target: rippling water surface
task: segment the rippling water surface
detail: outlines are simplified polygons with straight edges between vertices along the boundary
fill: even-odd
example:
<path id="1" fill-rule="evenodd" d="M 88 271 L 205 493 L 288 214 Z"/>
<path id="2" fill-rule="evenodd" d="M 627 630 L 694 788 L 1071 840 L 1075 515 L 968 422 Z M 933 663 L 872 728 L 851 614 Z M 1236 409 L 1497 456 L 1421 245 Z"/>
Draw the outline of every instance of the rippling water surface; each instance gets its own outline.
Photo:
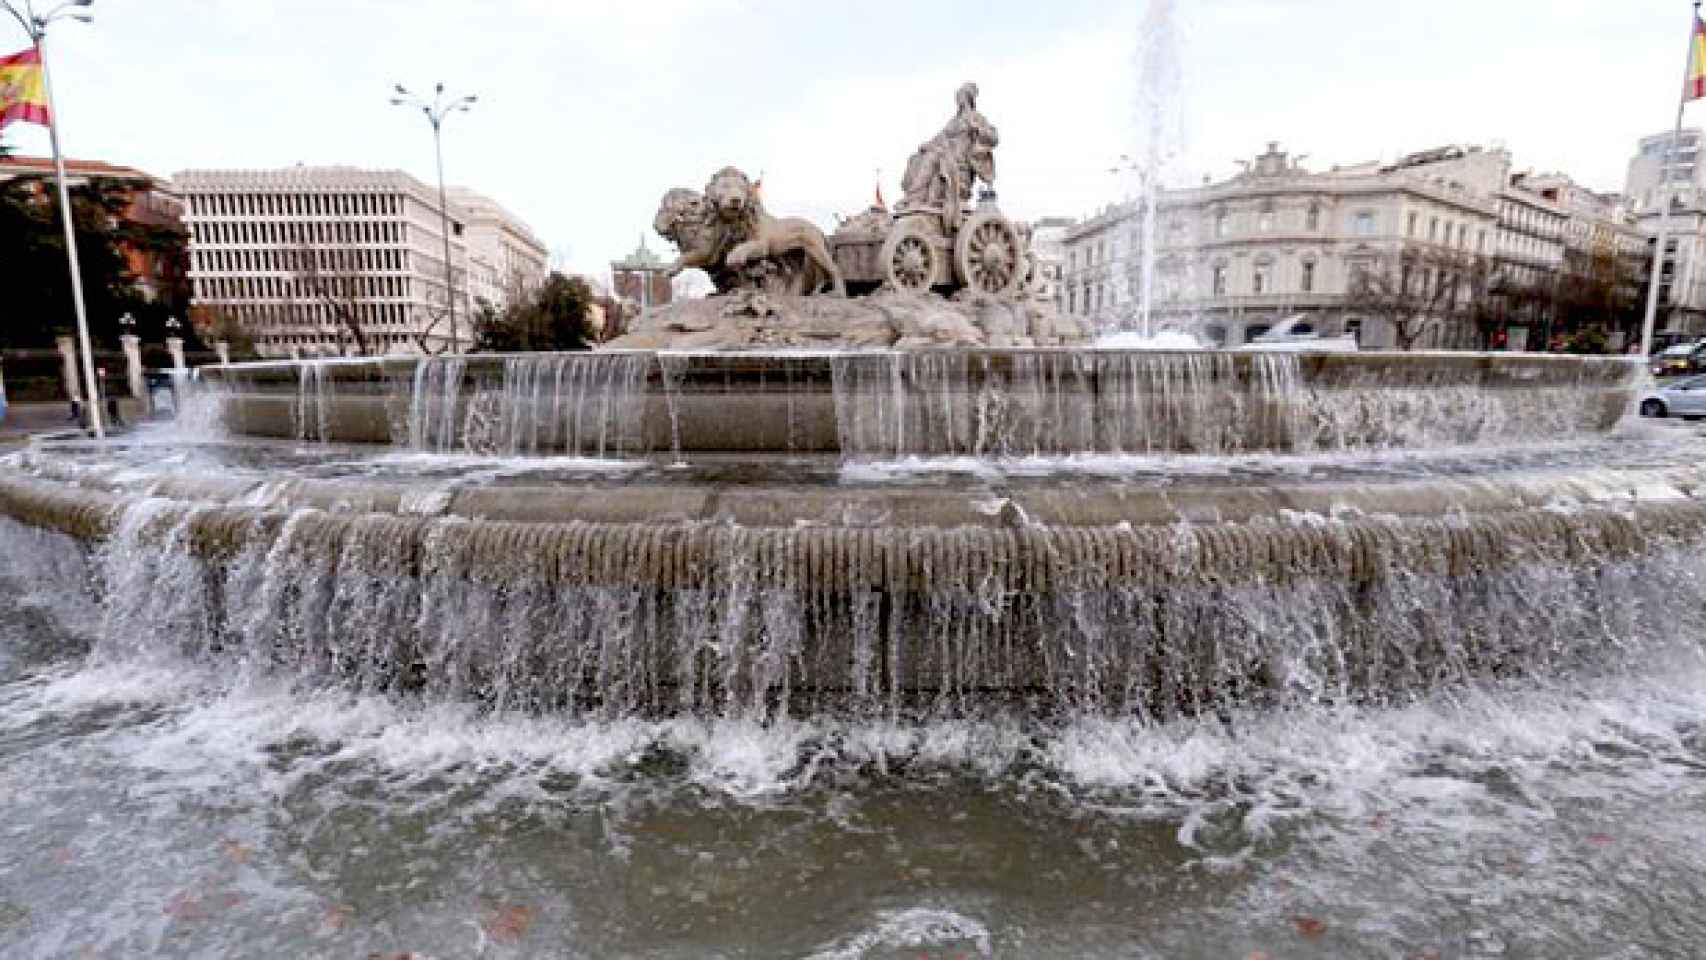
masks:
<path id="1" fill-rule="evenodd" d="M 97 611 L 12 579 L 0 596 L 0 952 L 8 956 L 364 956 L 408 951 L 432 957 L 1688 957 L 1706 940 L 1706 665 L 1693 645 L 1577 676 L 1460 688 L 1381 708 L 1322 705 L 1147 725 L 1102 719 L 652 721 L 480 715 L 471 707 L 304 688 L 219 667 L 108 652 Z"/>

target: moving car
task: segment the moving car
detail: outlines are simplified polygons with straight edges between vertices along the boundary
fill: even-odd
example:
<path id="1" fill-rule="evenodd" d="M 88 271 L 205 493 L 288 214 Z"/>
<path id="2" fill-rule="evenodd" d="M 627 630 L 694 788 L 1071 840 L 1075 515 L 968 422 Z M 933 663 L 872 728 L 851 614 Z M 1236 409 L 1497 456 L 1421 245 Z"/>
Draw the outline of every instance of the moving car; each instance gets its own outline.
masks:
<path id="1" fill-rule="evenodd" d="M 1354 352 L 1358 349 L 1356 337 L 1350 334 L 1328 337 L 1322 336 L 1308 315 L 1296 314 L 1283 320 L 1273 327 L 1236 349 L 1246 351 L 1350 352 Z"/>
<path id="2" fill-rule="evenodd" d="M 1678 376 L 1706 372 L 1706 340 L 1696 340 L 1688 342 L 1675 344 L 1664 349 L 1652 357 L 1651 372 L 1656 376 Z"/>
<path id="3" fill-rule="evenodd" d="M 1660 417 L 1679 416 L 1690 419 L 1706 416 L 1706 375 L 1699 375 L 1667 384 L 1652 390 L 1643 395 L 1639 404 L 1640 415 L 1647 417 Z"/>

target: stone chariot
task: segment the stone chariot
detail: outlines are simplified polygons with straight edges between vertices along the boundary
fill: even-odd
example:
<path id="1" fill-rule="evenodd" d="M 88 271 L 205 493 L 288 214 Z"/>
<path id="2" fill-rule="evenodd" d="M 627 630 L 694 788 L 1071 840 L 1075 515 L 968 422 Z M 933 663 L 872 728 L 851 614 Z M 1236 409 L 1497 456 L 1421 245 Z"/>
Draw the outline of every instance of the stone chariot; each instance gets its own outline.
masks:
<path id="1" fill-rule="evenodd" d="M 962 290 L 996 299 L 1016 299 L 1026 292 L 1036 268 L 1028 247 L 1027 231 L 1004 216 L 995 206 L 993 191 L 986 191 L 975 209 L 959 211 L 957 218 L 939 210 L 919 209 L 892 213 L 877 209 L 847 221 L 828 239 L 832 254 L 851 294 L 866 293 L 887 285 L 900 292 L 919 294 L 932 291 L 949 296 Z"/>
<path id="2" fill-rule="evenodd" d="M 967 83 L 956 93 L 957 113 L 938 135 L 921 145 L 906 165 L 902 199 L 892 214 L 880 205 L 843 223 L 830 239 L 832 254 L 852 293 L 873 290 L 885 284 L 899 292 L 954 294 L 964 289 L 983 297 L 1008 300 L 1023 296 L 1036 271 L 1027 229 L 1007 219 L 996 206 L 994 193 L 996 128 L 976 110 L 977 86 Z M 982 183 L 976 207 L 968 206 L 975 184 Z"/>

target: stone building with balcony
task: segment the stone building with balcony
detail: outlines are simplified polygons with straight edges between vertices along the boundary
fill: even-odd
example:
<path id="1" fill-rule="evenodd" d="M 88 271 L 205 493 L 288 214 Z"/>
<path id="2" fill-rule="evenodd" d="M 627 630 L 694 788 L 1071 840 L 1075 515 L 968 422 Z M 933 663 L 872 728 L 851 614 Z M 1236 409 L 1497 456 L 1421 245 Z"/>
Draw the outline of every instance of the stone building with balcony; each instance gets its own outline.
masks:
<path id="1" fill-rule="evenodd" d="M 1506 150 L 1453 145 L 1410 154 L 1391 164 L 1361 164 L 1314 172 L 1273 143 L 1230 178 L 1162 192 L 1156 201 L 1156 247 L 1152 280 L 1152 322 L 1157 329 L 1183 329 L 1219 346 L 1244 344 L 1282 319 L 1301 314 L 1322 334 L 1354 333 L 1367 348 L 1391 347 L 1399 340 L 1392 318 L 1353 295 L 1362 272 L 1390 272 L 1405 291 L 1440 282 L 1426 262 L 1457 264 L 1464 278 L 1441 315 L 1427 318 L 1416 346 L 1437 348 L 1540 347 L 1567 323 L 1580 326 L 1585 311 L 1560 309 L 1580 289 L 1602 282 L 1614 289 L 1598 321 L 1618 344 L 1627 339 L 1631 316 L 1621 305 L 1640 295 L 1642 250 L 1650 249 L 1640 227 L 1616 197 L 1593 192 L 1561 174 L 1513 174 Z M 1130 328 L 1142 290 L 1141 203 L 1109 207 L 1067 231 L 1061 307 L 1103 329 Z M 1695 274 L 1678 266 L 1678 289 Z"/>
<path id="2" fill-rule="evenodd" d="M 1392 346 L 1395 332 L 1379 317 L 1362 315 L 1348 307 L 1356 274 L 1388 264 L 1406 248 L 1423 245 L 1475 255 L 1486 254 L 1498 222 L 1494 202 L 1469 182 L 1491 182 L 1483 166 L 1466 155 L 1460 169 L 1427 170 L 1422 163 L 1368 164 L 1313 173 L 1274 143 L 1230 179 L 1162 192 L 1157 202 L 1151 320 L 1157 329 L 1182 329 L 1222 347 L 1243 344 L 1287 317 L 1303 314 L 1324 334 L 1353 333 L 1368 347 Z M 1068 231 L 1063 283 L 1066 312 L 1089 318 L 1100 329 L 1128 326 L 1142 289 L 1141 210 L 1135 203 L 1110 207 Z M 1460 331 L 1435 329 L 1428 345 L 1452 346 Z"/>

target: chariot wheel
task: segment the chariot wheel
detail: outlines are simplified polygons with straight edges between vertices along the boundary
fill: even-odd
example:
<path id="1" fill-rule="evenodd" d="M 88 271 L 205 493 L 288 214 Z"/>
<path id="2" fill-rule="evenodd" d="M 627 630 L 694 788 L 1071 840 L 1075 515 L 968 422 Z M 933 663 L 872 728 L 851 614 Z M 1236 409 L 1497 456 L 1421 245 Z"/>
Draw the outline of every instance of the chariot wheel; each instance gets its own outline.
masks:
<path id="1" fill-rule="evenodd" d="M 1027 272 L 1027 253 L 1016 230 L 1011 223 L 998 213 L 985 211 L 976 213 L 961 226 L 955 246 L 955 265 L 958 276 L 974 293 L 997 298 L 1009 298 L 1018 294 Z"/>
<path id="2" fill-rule="evenodd" d="M 879 264 L 885 280 L 897 291 L 917 294 L 927 292 L 940 274 L 940 254 L 925 231 L 919 228 L 913 220 L 903 219 L 896 223 L 882 246 L 879 256 Z"/>

